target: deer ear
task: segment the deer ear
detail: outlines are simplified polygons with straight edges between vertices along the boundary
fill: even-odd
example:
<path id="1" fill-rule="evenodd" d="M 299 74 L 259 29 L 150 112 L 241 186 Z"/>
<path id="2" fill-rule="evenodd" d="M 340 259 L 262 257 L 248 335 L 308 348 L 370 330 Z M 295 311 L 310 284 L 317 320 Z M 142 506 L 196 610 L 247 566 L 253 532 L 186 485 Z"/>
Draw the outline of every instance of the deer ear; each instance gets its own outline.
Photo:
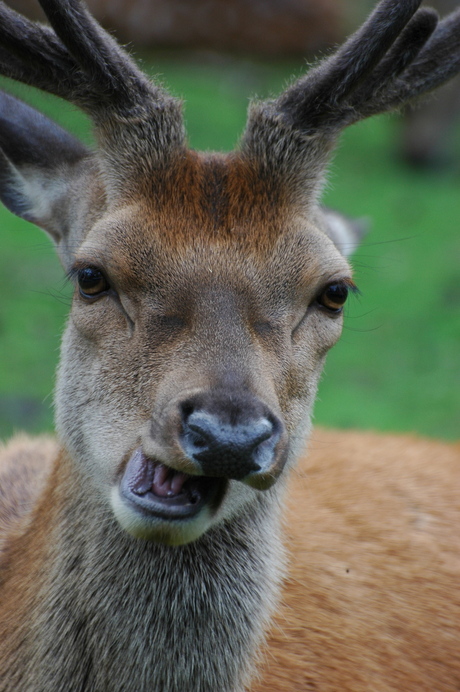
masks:
<path id="1" fill-rule="evenodd" d="M 75 177 L 75 169 L 88 154 L 87 149 L 77 140 L 39 112 L 17 99 L 5 93 L 0 92 L 0 199 L 11 212 L 41 227 L 51 235 L 57 243 L 62 239 L 62 210 L 60 215 L 61 223 L 57 223 L 57 210 L 71 195 L 72 181 Z"/>
<path id="2" fill-rule="evenodd" d="M 325 233 L 333 242 L 342 254 L 346 257 L 350 256 L 358 247 L 362 239 L 369 231 L 370 221 L 366 218 L 352 219 L 334 210 L 322 207 L 320 212 L 322 212 L 320 225 Z"/>

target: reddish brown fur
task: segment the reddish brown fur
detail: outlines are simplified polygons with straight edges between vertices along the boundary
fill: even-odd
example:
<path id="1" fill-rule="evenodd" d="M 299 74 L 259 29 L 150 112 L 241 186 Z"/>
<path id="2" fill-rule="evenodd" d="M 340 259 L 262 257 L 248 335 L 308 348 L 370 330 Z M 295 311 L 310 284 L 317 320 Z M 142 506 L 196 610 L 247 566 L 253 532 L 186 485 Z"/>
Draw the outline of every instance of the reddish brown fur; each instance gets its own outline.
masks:
<path id="1" fill-rule="evenodd" d="M 238 153 L 222 154 L 216 153 L 204 154 L 190 150 L 182 153 L 172 166 L 147 175 L 138 181 L 140 196 L 143 203 L 150 199 L 152 206 L 148 213 L 161 214 L 158 219 L 158 226 L 165 233 L 169 233 L 168 243 L 175 250 L 179 245 L 189 244 L 191 238 L 204 234 L 206 238 L 243 235 L 258 249 L 261 243 L 269 243 L 279 237 L 279 229 L 287 210 L 288 193 L 283 182 L 275 176 L 263 176 L 259 164 Z M 251 236 L 246 232 L 251 228 Z"/>
<path id="2" fill-rule="evenodd" d="M 308 690 L 363 692 L 409 692 L 458 691 L 460 678 L 460 650 L 459 646 L 460 594 L 458 583 L 460 568 L 460 506 L 458 490 L 460 486 L 460 446 L 406 436 L 385 436 L 368 433 L 317 431 L 312 436 L 309 453 L 291 479 L 285 526 L 290 557 L 290 572 L 281 606 L 270 639 L 265 673 L 261 682 L 254 686 L 254 692 L 304 692 Z"/>
<path id="3" fill-rule="evenodd" d="M 302 692 L 309 690 L 356 692 L 408 692 L 457 691 L 460 669 L 458 630 L 460 619 L 460 595 L 458 589 L 460 504 L 457 496 L 460 485 L 460 446 L 410 437 L 316 430 L 310 443 L 310 449 L 291 478 L 284 522 L 289 559 L 289 573 L 264 656 L 261 679 L 250 688 L 255 692 Z M 53 535 L 49 530 L 62 508 L 56 505 L 54 486 L 72 483 L 72 475 L 63 458 L 59 471 L 37 511 L 30 510 L 34 525 L 12 540 L 6 563 L 3 608 L 15 616 L 8 620 L 16 630 L 18 620 L 27 623 L 36 598 L 37 581 L 52 555 Z M 57 446 L 50 440 L 28 440 L 23 438 L 12 441 L 1 456 L 3 475 L 15 464 L 9 492 L 24 492 L 23 478 L 27 477 L 29 490 L 48 468 Z M 14 580 L 8 581 L 9 570 L 14 573 Z"/>
<path id="4" fill-rule="evenodd" d="M 61 461 L 61 454 L 55 441 L 49 438 L 41 440 L 14 438 L 0 456 L 1 467 L 4 468 L 4 460 L 10 458 L 17 468 L 23 468 L 23 473 L 11 472 L 11 466 L 7 467 L 5 476 L 9 479 L 8 485 L 16 495 L 26 490 L 30 494 L 28 512 L 6 537 L 5 547 L 1 562 L 1 598 L 3 650 L 2 655 L 4 671 L 16 660 L 18 651 L 23 643 L 40 598 L 40 590 L 51 561 L 58 536 L 56 530 L 62 509 L 56 489 L 58 476 L 65 476 L 66 463 Z M 3 681 L 7 690 L 10 681 L 8 673 Z M 73 487 L 68 474 L 67 475 L 68 486 Z M 24 488 L 23 479 L 28 477 L 28 483 Z"/>
<path id="5" fill-rule="evenodd" d="M 47 481 L 50 467 L 50 460 L 56 455 L 58 447 L 54 440 L 44 437 L 39 440 L 34 440 L 22 436 L 16 438 L 7 445 L 0 449 L 0 556 L 1 558 L 4 537 L 14 533 L 21 533 L 27 524 L 30 513 Z"/>

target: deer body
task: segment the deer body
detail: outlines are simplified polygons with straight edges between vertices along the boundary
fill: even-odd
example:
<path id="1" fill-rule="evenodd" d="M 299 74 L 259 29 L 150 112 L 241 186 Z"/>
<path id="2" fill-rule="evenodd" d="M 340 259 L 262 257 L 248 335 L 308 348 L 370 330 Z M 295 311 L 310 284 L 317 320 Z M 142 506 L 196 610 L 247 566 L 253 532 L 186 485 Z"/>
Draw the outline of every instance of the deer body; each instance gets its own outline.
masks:
<path id="1" fill-rule="evenodd" d="M 288 570 L 268 641 L 261 658 L 261 678 L 249 689 L 278 691 L 329 690 L 457 690 L 460 665 L 458 642 L 460 597 L 456 589 L 459 567 L 458 544 L 460 448 L 453 445 L 407 437 L 325 431 L 315 431 L 308 452 L 292 475 L 283 521 Z M 112 519 L 68 489 L 81 486 L 72 476 L 72 467 L 60 459 L 51 487 L 3 557 L 5 573 L 15 575 L 4 591 L 2 631 L 7 635 L 14 623 L 13 649 L 2 663 L 2 690 L 89 689 L 218 689 L 240 689 L 249 641 L 253 647 L 276 601 L 275 587 L 286 559 L 280 550 L 278 518 L 260 508 L 247 514 L 244 521 L 207 535 L 205 550 L 195 544 L 171 548 L 137 540 L 119 530 Z M 19 440 L 3 450 L 2 461 L 16 459 L 26 469 L 45 446 L 48 456 L 40 462 L 51 474 L 58 445 Z M 19 659 L 16 644 L 19 637 L 27 642 Z"/>
<path id="2" fill-rule="evenodd" d="M 455 586 L 459 572 L 458 502 L 459 446 L 405 436 L 386 436 L 367 433 L 324 431 L 313 432 L 309 453 L 292 476 L 285 517 L 286 546 L 288 551 L 288 575 L 268 643 L 267 659 L 261 683 L 253 687 L 258 692 L 268 689 L 278 692 L 316 689 L 328 692 L 345 689 L 350 692 L 432 690 L 453 691 L 457 689 L 460 660 L 458 637 L 460 598 Z"/>
<path id="3" fill-rule="evenodd" d="M 93 117 L 98 147 L 93 153 L 31 108 L 4 94 L 0 98 L 0 196 L 10 210 L 47 230 L 76 289 L 63 343 L 56 390 L 57 448 L 19 441 L 2 453 L 0 509 L 1 692 L 65 690 L 182 692 L 186 690 L 238 692 L 256 686 L 255 670 L 274 611 L 279 619 L 269 643 L 266 689 L 397 689 L 430 688 L 442 668 L 444 690 L 454 689 L 460 670 L 450 644 L 457 601 L 451 590 L 453 567 L 445 557 L 456 543 L 449 529 L 459 510 L 452 492 L 459 449 L 441 446 L 445 459 L 435 503 L 424 496 L 427 483 L 437 488 L 437 472 L 424 467 L 424 444 L 370 439 L 347 456 L 347 437 L 313 438 L 313 458 L 294 470 L 309 435 L 313 404 L 326 353 L 339 339 L 347 293 L 356 289 L 346 256 L 359 239 L 356 226 L 317 204 L 325 167 L 339 130 L 353 121 L 394 107 L 441 83 L 460 69 L 460 12 L 441 21 L 414 1 L 383 0 L 364 26 L 336 53 L 274 101 L 253 106 L 239 150 L 231 154 L 197 154 L 186 147 L 179 104 L 148 80 L 76 0 L 41 0 L 54 29 L 28 23 L 5 6 L 0 6 L 0 69 L 9 76 L 36 85 L 77 103 Z M 412 650 L 410 639 L 431 620 L 439 623 L 447 661 L 427 666 L 432 636 Z M 280 518 L 290 474 L 294 485 L 286 536 L 293 555 L 285 559 Z M 406 568 L 409 572 L 402 607 L 394 603 L 395 620 L 381 614 Z M 417 574 L 429 555 L 445 561 L 435 587 Z M 411 659 L 386 678 L 381 658 L 401 648 Z M 292 580 L 277 606 L 286 563 Z M 405 456 L 417 450 L 401 476 L 397 448 Z M 388 534 L 378 529 L 394 513 L 400 517 Z M 335 555 L 333 537 L 343 535 L 344 548 Z M 363 651 L 372 628 L 372 655 Z M 355 614 L 361 602 L 367 611 L 362 620 Z M 380 498 L 383 513 L 371 516 Z"/>

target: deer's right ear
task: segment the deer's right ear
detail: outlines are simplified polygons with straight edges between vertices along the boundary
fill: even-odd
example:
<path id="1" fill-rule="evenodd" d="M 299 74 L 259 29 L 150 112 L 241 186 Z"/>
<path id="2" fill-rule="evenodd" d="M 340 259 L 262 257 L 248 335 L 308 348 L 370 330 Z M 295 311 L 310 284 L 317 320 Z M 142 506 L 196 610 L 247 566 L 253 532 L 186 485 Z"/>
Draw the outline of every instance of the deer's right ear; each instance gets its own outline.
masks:
<path id="1" fill-rule="evenodd" d="M 75 169 L 88 154 L 88 150 L 79 141 L 43 115 L 23 102 L 3 92 L 0 92 L 0 199 L 11 212 L 39 226 L 49 233 L 58 244 L 63 235 L 62 212 L 62 205 L 71 195 L 71 185 L 75 175 Z M 60 224 L 56 218 L 58 207 L 61 207 Z"/>
<path id="2" fill-rule="evenodd" d="M 325 207 L 321 207 L 321 217 L 318 224 L 345 257 L 348 257 L 353 254 L 360 244 L 362 239 L 367 233 L 370 227 L 370 220 L 366 218 L 358 218 L 354 219 L 346 216 L 334 210 Z"/>

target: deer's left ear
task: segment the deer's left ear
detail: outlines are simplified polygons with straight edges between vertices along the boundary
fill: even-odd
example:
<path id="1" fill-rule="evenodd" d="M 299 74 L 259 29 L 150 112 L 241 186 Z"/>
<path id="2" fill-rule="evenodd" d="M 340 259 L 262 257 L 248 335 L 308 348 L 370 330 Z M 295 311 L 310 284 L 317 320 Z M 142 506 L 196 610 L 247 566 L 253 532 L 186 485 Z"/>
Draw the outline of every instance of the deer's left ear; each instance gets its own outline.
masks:
<path id="1" fill-rule="evenodd" d="M 333 242 L 341 253 L 346 257 L 350 256 L 358 247 L 362 239 L 367 233 L 371 222 L 367 218 L 353 219 L 346 216 L 336 211 L 322 207 L 321 212 L 320 227 Z"/>
<path id="2" fill-rule="evenodd" d="M 62 222 L 58 225 L 54 218 L 54 210 L 72 196 L 72 181 L 75 177 L 75 169 L 88 154 L 88 150 L 77 140 L 39 112 L 17 99 L 0 91 L 0 199 L 11 212 L 41 227 L 50 234 L 57 243 L 63 238 Z"/>

